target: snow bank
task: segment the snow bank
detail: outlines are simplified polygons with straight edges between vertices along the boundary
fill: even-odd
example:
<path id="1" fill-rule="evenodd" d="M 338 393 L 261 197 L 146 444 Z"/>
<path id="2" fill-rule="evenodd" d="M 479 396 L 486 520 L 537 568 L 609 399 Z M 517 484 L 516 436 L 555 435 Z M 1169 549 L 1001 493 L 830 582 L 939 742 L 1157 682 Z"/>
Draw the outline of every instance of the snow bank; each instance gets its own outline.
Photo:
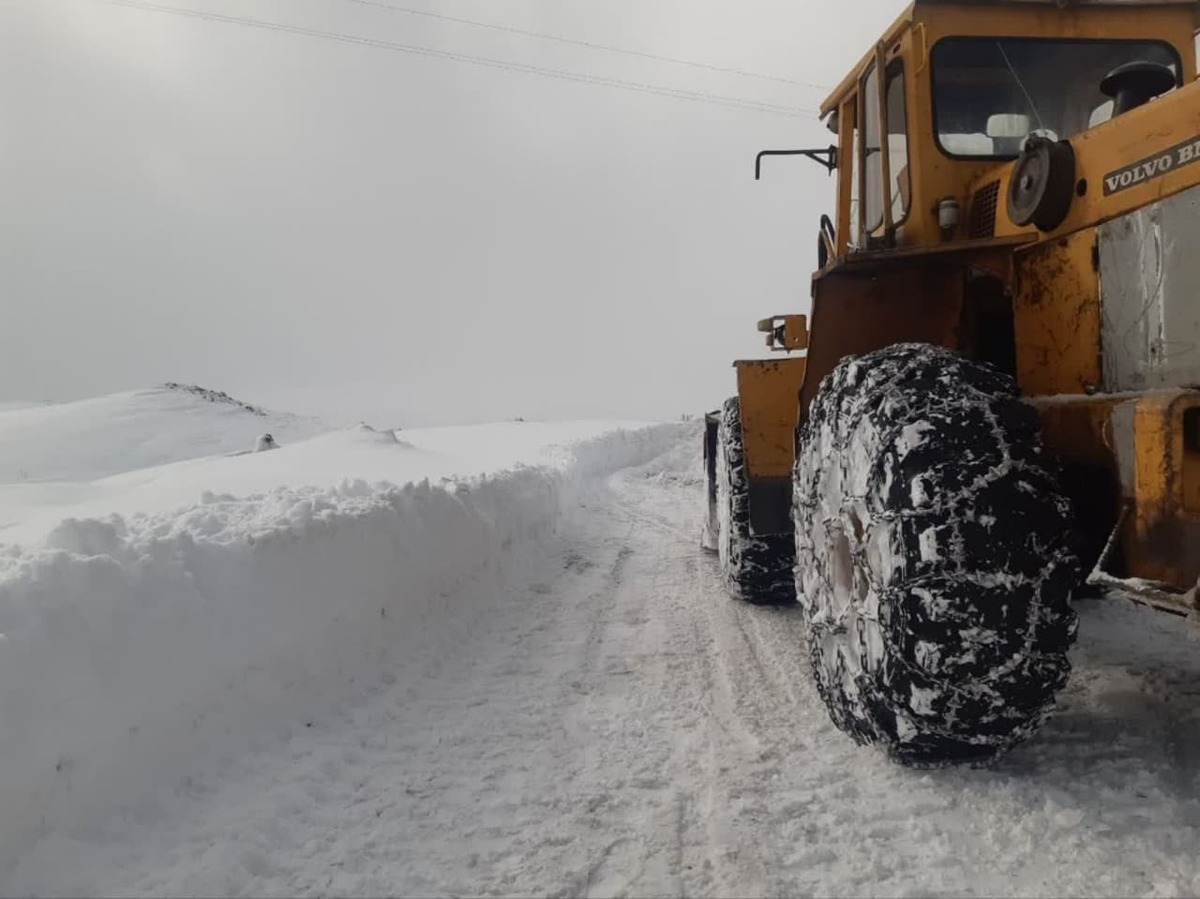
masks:
<path id="1" fill-rule="evenodd" d="M 398 434 L 360 430 L 266 453 L 177 465 L 111 482 L 84 508 L 150 506 L 204 482 L 245 485 L 282 469 L 291 481 L 251 496 L 209 492 L 188 506 L 68 518 L 42 534 L 41 526 L 18 528 L 27 545 L 0 544 L 0 864 L 10 863 L 29 842 L 53 830 L 78 831 L 117 809 L 149 799 L 157 784 L 298 724 L 384 670 L 383 661 L 401 636 L 433 627 L 451 611 L 463 585 L 484 575 L 502 580 L 532 542 L 547 535 L 585 480 L 645 461 L 673 446 L 681 431 L 676 425 L 563 427 L 516 425 Z M 441 482 L 393 483 L 356 478 L 328 484 L 332 468 L 373 477 L 393 472 L 467 470 L 487 467 L 466 450 L 479 445 L 484 438 L 492 460 L 518 454 L 539 464 L 472 476 L 441 475 Z"/>

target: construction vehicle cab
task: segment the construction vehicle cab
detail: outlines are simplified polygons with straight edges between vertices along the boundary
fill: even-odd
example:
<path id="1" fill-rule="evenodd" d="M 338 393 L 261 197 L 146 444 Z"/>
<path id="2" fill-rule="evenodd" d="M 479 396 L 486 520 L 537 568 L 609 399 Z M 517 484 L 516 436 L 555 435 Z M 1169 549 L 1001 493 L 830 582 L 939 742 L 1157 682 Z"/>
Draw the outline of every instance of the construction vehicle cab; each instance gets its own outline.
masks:
<path id="1" fill-rule="evenodd" d="M 858 739 L 881 742 L 904 761 L 990 757 L 1023 737 L 1049 706 L 1067 668 L 1064 655 L 1075 625 L 1067 597 L 1089 573 L 1092 584 L 1120 582 L 1154 605 L 1188 615 L 1195 609 L 1200 550 L 1200 167 L 1200 87 L 1196 84 L 1196 2 L 917 1 L 894 22 L 820 107 L 837 143 L 826 150 L 766 151 L 808 155 L 836 171 L 835 214 L 821 220 L 809 316 L 779 315 L 758 323 L 777 358 L 736 362 L 738 395 L 709 418 L 710 509 L 704 544 L 716 550 L 734 593 L 753 602 L 796 594 L 809 620 L 814 670 L 835 721 Z M 976 662 L 978 714 L 947 721 L 954 679 Z M 1000 669 L 1010 672 L 1013 691 L 1042 698 L 1020 713 L 989 705 Z M 1035 646 L 1039 631 L 1058 635 L 1058 645 L 982 664 L 989 651 L 963 637 L 973 633 L 988 646 Z"/>
<path id="2" fill-rule="evenodd" d="M 968 4 L 921 2 L 910 7 L 824 103 L 820 113 L 836 132 L 839 163 L 836 232 L 830 256 L 836 259 L 870 250 L 921 247 L 996 236 L 995 223 L 986 207 L 970 209 L 972 184 L 1018 157 L 1031 135 L 1067 141 L 1113 118 L 1118 94 L 1126 110 L 1194 79 L 1194 3 L 1057 4 L 1032 2 Z"/>

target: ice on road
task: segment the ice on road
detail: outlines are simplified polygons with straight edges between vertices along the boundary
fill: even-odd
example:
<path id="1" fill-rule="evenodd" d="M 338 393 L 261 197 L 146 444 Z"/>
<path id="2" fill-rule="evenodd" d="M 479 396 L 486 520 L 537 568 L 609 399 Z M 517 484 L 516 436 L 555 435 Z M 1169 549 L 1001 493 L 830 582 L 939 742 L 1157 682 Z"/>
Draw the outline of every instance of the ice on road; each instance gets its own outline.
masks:
<path id="1" fill-rule="evenodd" d="M 658 464 L 597 482 L 502 590 L 477 583 L 475 601 L 448 608 L 438 626 L 415 630 L 384 677 L 329 717 L 297 724 L 290 736 L 188 778 L 157 802 L 84 838 L 51 833 L 16 866 L 4 892 L 175 895 L 963 895 L 1193 895 L 1199 891 L 1200 662 L 1193 636 L 1179 622 L 1117 602 L 1085 603 L 1073 678 L 1049 726 L 991 770 L 908 771 L 849 741 L 832 727 L 808 679 L 800 619 L 794 610 L 749 607 L 727 600 L 713 559 L 697 550 L 698 485 L 689 466 Z"/>

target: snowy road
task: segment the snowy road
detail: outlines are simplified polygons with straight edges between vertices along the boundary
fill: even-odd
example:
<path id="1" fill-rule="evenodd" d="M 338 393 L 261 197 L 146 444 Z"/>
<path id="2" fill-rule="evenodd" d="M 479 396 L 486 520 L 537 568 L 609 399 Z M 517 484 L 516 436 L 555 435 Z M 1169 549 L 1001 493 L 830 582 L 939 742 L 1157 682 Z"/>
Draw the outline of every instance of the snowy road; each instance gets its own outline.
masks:
<path id="1" fill-rule="evenodd" d="M 4 892 L 115 894 L 392 895 L 1196 895 L 1200 887 L 1200 657 L 1195 636 L 1176 621 L 1118 603 L 1086 603 L 1072 681 L 1050 725 L 991 771 L 911 772 L 851 744 L 832 727 L 805 673 L 801 623 L 795 611 L 746 607 L 726 600 L 713 559 L 697 550 L 698 485 L 690 477 L 650 477 L 648 469 L 624 471 L 591 491 L 548 542 L 498 591 L 480 583 L 469 615 L 416 622 L 411 644 L 382 680 L 340 711 L 187 782 L 148 811 L 114 822 L 88 841 L 51 835 L 19 864 Z"/>

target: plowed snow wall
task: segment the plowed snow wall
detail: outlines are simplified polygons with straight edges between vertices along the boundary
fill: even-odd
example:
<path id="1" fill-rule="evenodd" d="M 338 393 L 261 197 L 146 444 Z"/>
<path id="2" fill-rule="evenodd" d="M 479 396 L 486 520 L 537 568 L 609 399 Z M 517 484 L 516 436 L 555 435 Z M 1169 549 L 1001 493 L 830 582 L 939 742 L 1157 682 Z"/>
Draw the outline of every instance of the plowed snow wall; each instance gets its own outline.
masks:
<path id="1" fill-rule="evenodd" d="M 329 489 L 290 487 L 252 498 L 205 496 L 200 504 L 173 514 L 63 522 L 40 548 L 0 547 L 0 782 L 0 867 L 10 862 L 32 838 L 50 831 L 86 827 L 112 811 L 147 799 L 174 775 L 272 739 L 339 700 L 386 678 L 386 657 L 447 617 L 471 615 L 465 585 L 483 580 L 499 587 L 538 540 L 548 535 L 583 483 L 621 468 L 646 462 L 679 441 L 680 426 L 666 425 L 605 435 L 576 447 L 573 461 L 560 468 L 522 468 L 463 482 L 398 486 L 354 481 Z"/>

